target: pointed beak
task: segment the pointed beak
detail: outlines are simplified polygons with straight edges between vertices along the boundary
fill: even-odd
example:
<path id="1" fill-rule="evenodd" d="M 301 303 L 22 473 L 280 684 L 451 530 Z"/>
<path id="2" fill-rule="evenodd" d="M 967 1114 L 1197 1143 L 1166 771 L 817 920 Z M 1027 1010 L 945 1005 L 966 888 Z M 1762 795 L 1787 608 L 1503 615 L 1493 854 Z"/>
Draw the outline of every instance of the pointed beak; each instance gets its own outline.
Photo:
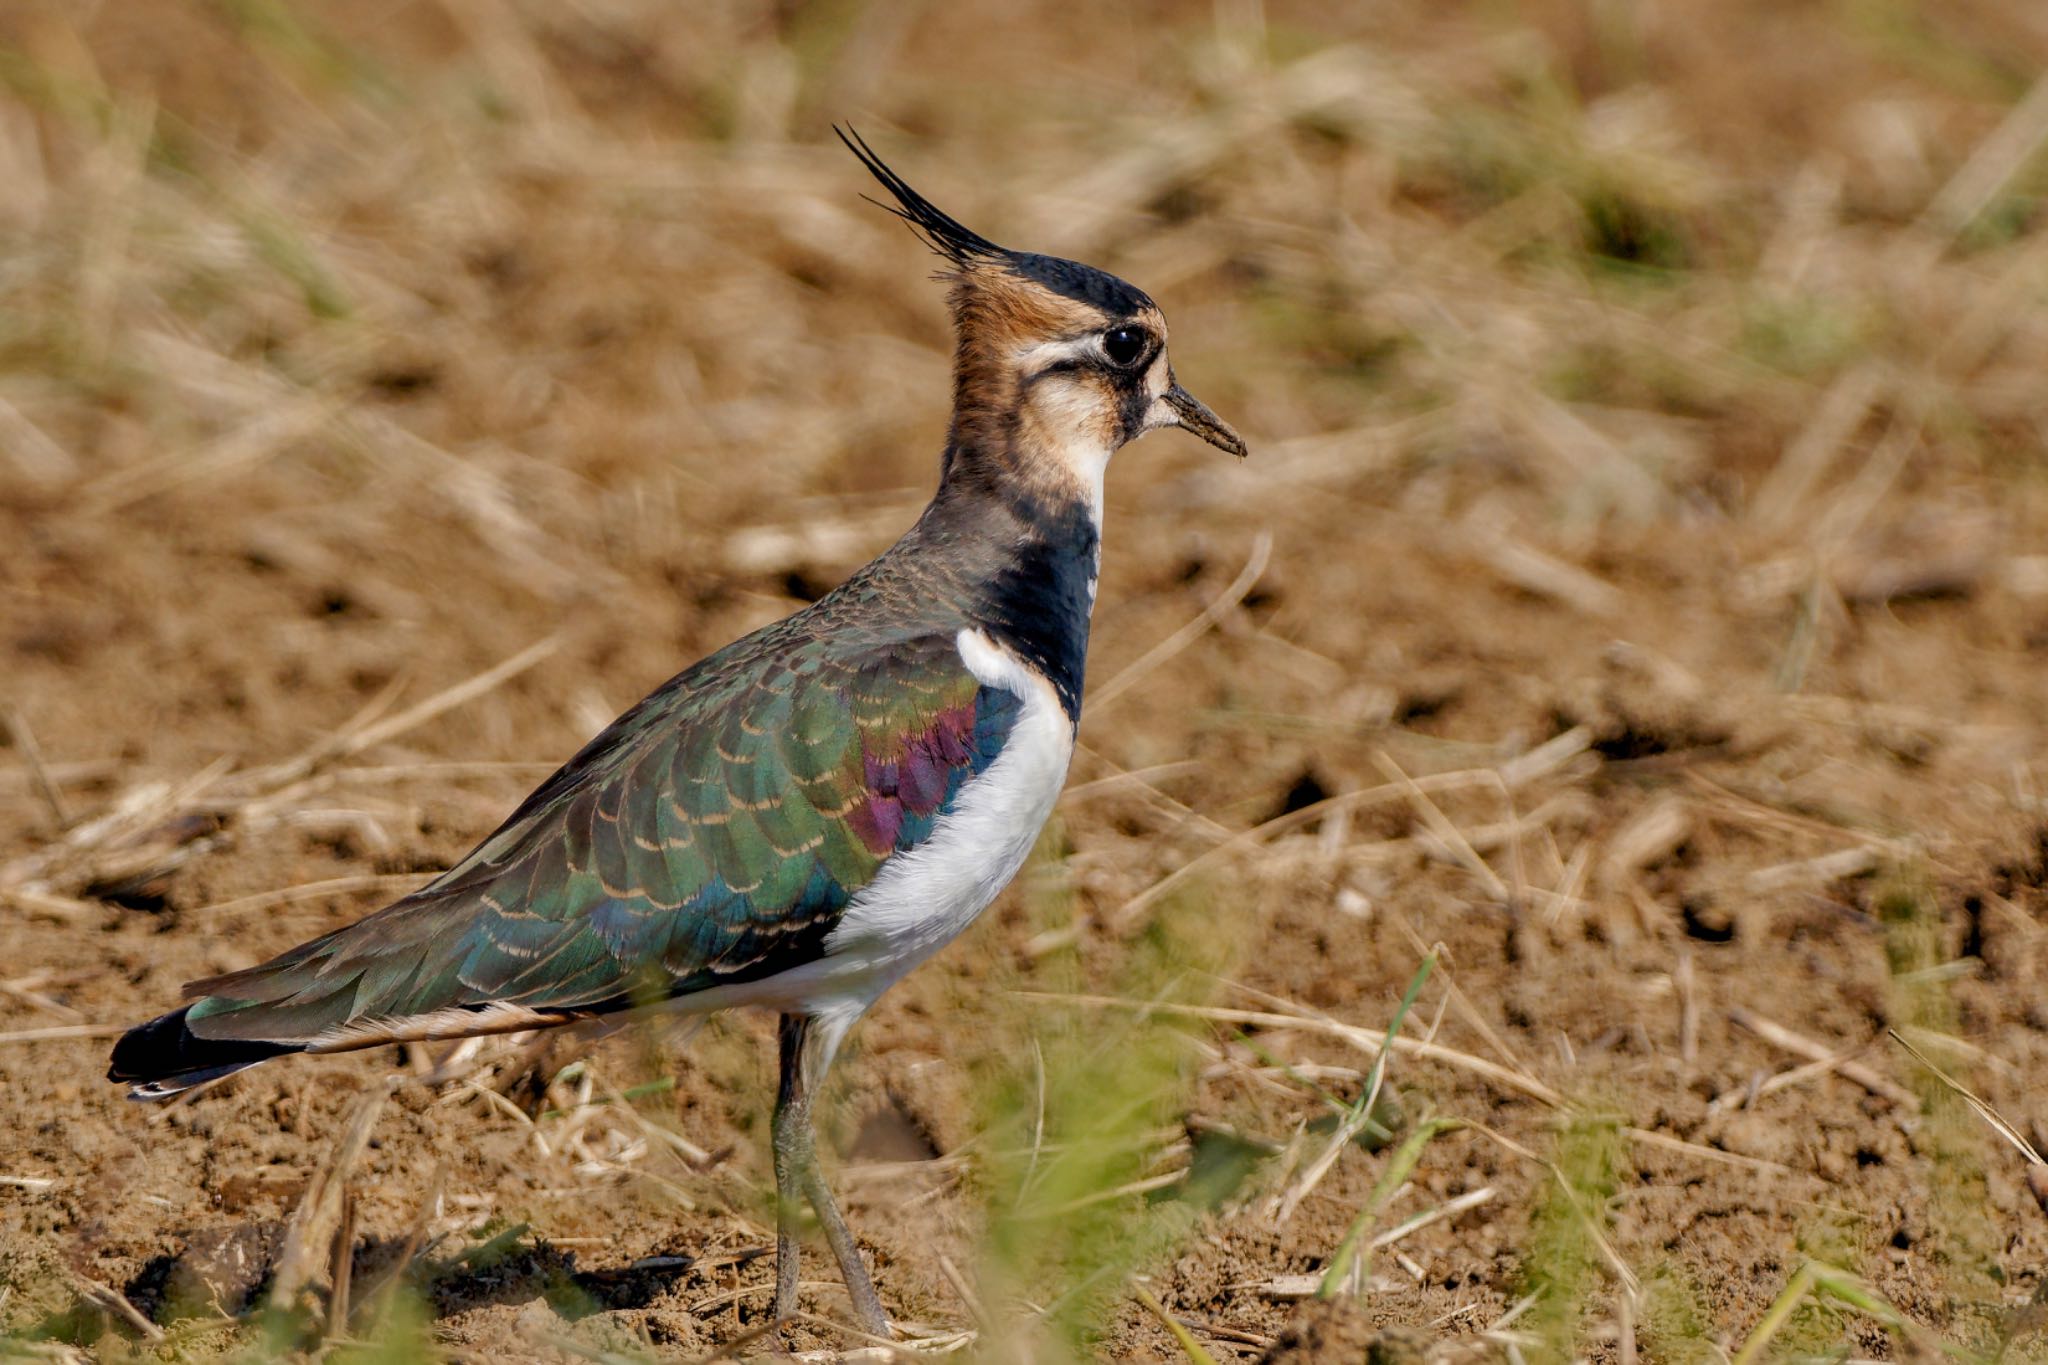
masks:
<path id="1" fill-rule="evenodd" d="M 1248 455 L 1248 449 L 1240 436 L 1208 407 L 1185 390 L 1175 381 L 1160 398 L 1174 413 L 1177 425 L 1215 446 L 1242 458 Z"/>

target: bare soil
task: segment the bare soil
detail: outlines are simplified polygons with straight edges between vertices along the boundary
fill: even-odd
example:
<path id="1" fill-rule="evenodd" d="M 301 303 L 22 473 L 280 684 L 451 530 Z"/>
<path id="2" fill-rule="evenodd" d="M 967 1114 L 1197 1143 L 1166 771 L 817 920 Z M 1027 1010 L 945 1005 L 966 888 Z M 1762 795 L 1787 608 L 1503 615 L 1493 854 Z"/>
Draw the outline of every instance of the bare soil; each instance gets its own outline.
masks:
<path id="1" fill-rule="evenodd" d="M 29 90 L 0 112 L 39 152 L 36 201 L 4 218 L 20 325 L 0 334 L 0 395 L 64 452 L 51 474 L 0 462 L 0 926 L 0 1325 L 116 1355 L 141 1339 L 96 1283 L 203 1355 L 246 1339 L 188 1316 L 257 1305 L 350 1113 L 401 1074 L 348 1177 L 356 1293 L 410 1261 L 444 1347 L 502 1360 L 642 1349 L 693 1359 L 757 1326 L 766 1303 L 771 1021 L 735 1016 L 691 1038 L 626 1034 L 590 1053 L 594 1090 L 546 1081 L 577 1054 L 411 1049 L 265 1066 L 170 1107 L 138 1107 L 101 1079 L 110 1031 L 172 1006 L 184 981 L 249 964 L 376 907 L 459 856 L 600 724 L 687 662 L 835 582 L 915 516 L 944 426 L 945 326 L 925 259 L 858 202 L 859 169 L 819 138 L 823 117 L 881 107 L 899 168 L 990 234 L 1103 259 L 1152 291 L 1172 318 L 1178 373 L 1254 443 L 1241 468 L 1171 434 L 1124 451 L 1111 475 L 1089 711 L 1056 840 L 974 931 L 881 1002 L 839 1065 L 828 1123 L 840 1190 L 894 1313 L 938 1329 L 975 1324 L 945 1269 L 982 1263 L 979 1065 L 1017 1054 L 1049 962 L 1070 951 L 1081 990 L 1124 995 L 1158 905 L 1132 903 L 1197 858 L 1214 1006 L 1385 1030 L 1429 945 L 1443 952 L 1404 1030 L 1441 1048 L 1392 1063 L 1405 1111 L 1455 1116 L 1374 1228 L 1483 1189 L 1492 1195 L 1375 1253 L 1361 1303 L 1301 1305 L 1387 1159 L 1350 1148 L 1282 1222 L 1269 1204 L 1317 1150 L 1325 1104 L 1276 1059 L 1355 1099 L 1369 1053 L 1310 1026 L 1189 1019 L 1185 1099 L 1160 1167 L 1218 1126 L 1280 1151 L 1143 1273 L 1217 1359 L 1422 1359 L 1497 1351 L 1486 1333 L 1525 1296 L 1564 1111 L 1613 1114 L 1624 1135 L 1579 1342 L 1601 1360 L 1738 1344 L 1809 1256 L 1852 1270 L 1921 1327 L 1984 1347 L 2042 1287 L 2048 1225 L 2019 1157 L 1889 1038 L 1896 1028 L 2040 1146 L 2048 1049 L 2048 488 L 2041 451 L 2037 236 L 1901 261 L 1927 203 L 2007 107 L 1841 37 L 1781 32 L 1748 105 L 1709 71 L 1721 33 L 1649 35 L 1647 76 L 1705 189 L 1668 209 L 1695 257 L 1655 286 L 1591 282 L 1460 187 L 1400 168 L 1377 134 L 1285 122 L 1227 143 L 1199 175 L 1096 230 L 1061 192 L 1117 149 L 1060 119 L 1058 92 L 1108 80 L 1115 22 L 1054 41 L 1022 19 L 1011 41 L 1060 51 L 1062 76 L 1021 81 L 1016 125 L 978 104 L 942 159 L 947 52 L 994 50 L 944 16 L 859 29 L 898 91 L 849 59 L 777 115 L 758 108 L 799 65 L 800 36 L 709 18 L 701 42 L 747 67 L 711 109 L 709 57 L 633 7 L 560 19 L 484 6 L 312 11 L 323 32 L 414 92 L 398 102 L 205 10 L 167 6 L 154 33 L 109 6 L 84 25 L 31 8 L 5 40 L 34 64 L 120 95 L 113 133 Z M 1591 101 L 1621 77 L 1567 6 L 1508 32 L 1421 6 L 1347 32 L 1272 7 L 1322 49 L 1353 41 L 1488 109 L 1515 83 L 1469 53 L 1483 40 L 1535 42 Z M 1890 315 L 1837 357 L 1795 374 L 1734 353 L 1733 294 L 1803 249 L 1846 277 L 1796 286 Z M 1903 186 L 1840 110 L 1878 72 L 1896 80 L 1930 166 Z M 1844 376 L 1872 355 L 1881 378 L 1801 484 L 1779 471 Z M 548 640 L 551 653 L 420 724 L 356 750 L 342 740 Z M 1230 107 L 1163 78 L 1119 127 L 1128 151 Z M 288 250 L 218 246 L 270 218 L 293 224 L 351 306 L 323 321 Z M 1159 1319 L 1120 1296 L 1099 1350 L 1118 1359 L 1181 1359 Z M 211 170 L 202 190 L 121 133 L 148 116 Z M 1866 1356 L 1900 1349 L 1874 1318 L 1844 1313 L 1800 1328 Z M 1774 191 L 1814 165 L 1837 179 L 1817 221 Z M 844 1309 L 822 1246 L 805 1263 L 812 1312 Z M 1431 350 L 1432 308 L 1462 316 L 1464 352 Z M 472 79 L 500 89 L 502 122 L 448 93 Z M 1377 268 L 1323 244 L 1362 230 L 1389 255 Z M 812 1323 L 782 1338 L 793 1350 L 856 1344 Z M 1579 371 L 1521 375 L 1524 346 Z M 1193 44 L 1208 20 L 1162 13 Z M 1034 190 L 1002 188 L 1012 154 Z"/>

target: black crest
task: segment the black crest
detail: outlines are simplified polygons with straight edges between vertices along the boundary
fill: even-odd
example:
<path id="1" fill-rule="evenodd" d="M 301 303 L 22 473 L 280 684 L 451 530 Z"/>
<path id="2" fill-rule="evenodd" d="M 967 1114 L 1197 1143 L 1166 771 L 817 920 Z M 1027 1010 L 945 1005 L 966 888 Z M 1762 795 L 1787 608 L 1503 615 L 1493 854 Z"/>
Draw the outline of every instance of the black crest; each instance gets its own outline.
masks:
<path id="1" fill-rule="evenodd" d="M 1060 258 L 1009 250 L 993 243 L 937 208 L 882 162 L 856 131 L 834 127 L 834 132 L 897 201 L 898 208 L 873 199 L 869 201 L 905 220 L 931 249 L 964 270 L 978 264 L 995 263 L 1058 294 L 1090 304 L 1113 316 L 1128 316 L 1153 305 L 1147 294 L 1115 276 L 1085 264 Z"/>
<path id="2" fill-rule="evenodd" d="M 932 250 L 964 268 L 979 262 L 1012 261 L 1014 254 L 979 235 L 933 205 L 891 170 L 872 150 L 856 131 L 834 127 L 834 132 L 896 200 L 900 208 L 869 200 L 906 221 Z"/>

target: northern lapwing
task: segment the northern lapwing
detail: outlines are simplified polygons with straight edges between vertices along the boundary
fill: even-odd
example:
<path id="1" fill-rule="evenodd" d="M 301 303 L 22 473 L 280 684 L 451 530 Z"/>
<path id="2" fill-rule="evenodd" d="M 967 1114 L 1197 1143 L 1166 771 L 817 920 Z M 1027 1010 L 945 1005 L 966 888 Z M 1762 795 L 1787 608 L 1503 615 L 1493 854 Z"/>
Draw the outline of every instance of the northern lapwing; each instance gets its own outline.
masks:
<path id="1" fill-rule="evenodd" d="M 536 1029 L 653 1010 L 708 1012 L 747 1004 L 779 1011 L 780 1078 L 771 1136 L 779 1197 L 775 1315 L 796 1311 L 799 1201 L 813 1205 L 864 1329 L 886 1334 L 886 1314 L 815 1158 L 811 1101 L 847 1029 L 896 981 L 962 931 L 1016 874 L 1061 791 L 1073 748 L 1098 571 L 1105 468 L 1118 448 L 1151 430 L 1178 426 L 1237 456 L 1247 452 L 1238 434 L 1175 381 L 1162 313 L 1142 290 L 1087 264 L 1001 248 L 940 211 L 879 160 L 862 138 L 839 136 L 895 199 L 895 212 L 944 260 L 956 340 L 953 411 L 935 497 L 900 541 L 815 603 L 698 661 L 628 711 L 528 796 L 498 830 L 440 878 L 384 909 L 254 967 L 187 984 L 185 1006 L 129 1031 L 113 1048 L 109 1076 L 141 1099 L 168 1096 L 277 1056 Z"/>

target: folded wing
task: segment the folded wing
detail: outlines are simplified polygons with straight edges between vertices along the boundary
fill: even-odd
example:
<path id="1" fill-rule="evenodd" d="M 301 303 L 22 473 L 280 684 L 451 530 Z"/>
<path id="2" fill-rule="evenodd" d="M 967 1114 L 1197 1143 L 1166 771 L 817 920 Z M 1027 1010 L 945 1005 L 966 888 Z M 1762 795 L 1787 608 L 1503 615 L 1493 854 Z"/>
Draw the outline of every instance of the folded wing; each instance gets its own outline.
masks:
<path id="1" fill-rule="evenodd" d="M 132 1080 L 242 1066 L 278 1051 L 334 1051 L 397 1039 L 497 1031 L 602 1014 L 776 973 L 814 958 L 853 895 L 891 858 L 926 839 L 965 783 L 995 760 L 1021 707 L 1015 694 L 983 686 L 964 666 L 950 637 L 879 641 L 851 655 L 835 655 L 813 639 L 754 641 L 752 650 L 716 654 L 636 706 L 553 776 L 468 857 L 430 885 L 377 913 L 250 969 L 190 984 L 186 1009 L 133 1031 L 115 1051 L 115 1078 Z"/>

